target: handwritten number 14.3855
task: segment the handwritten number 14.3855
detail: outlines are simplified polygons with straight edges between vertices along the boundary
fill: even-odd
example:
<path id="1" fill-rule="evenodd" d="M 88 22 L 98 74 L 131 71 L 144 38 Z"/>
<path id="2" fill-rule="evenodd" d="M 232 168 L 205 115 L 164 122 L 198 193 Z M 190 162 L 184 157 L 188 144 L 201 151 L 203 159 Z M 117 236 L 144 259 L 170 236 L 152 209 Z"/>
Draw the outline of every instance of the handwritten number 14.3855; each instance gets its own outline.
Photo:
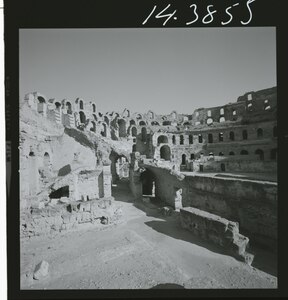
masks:
<path id="1" fill-rule="evenodd" d="M 168 12 L 168 10 L 171 5 L 169 4 L 157 14 L 155 16 L 156 19 L 164 18 L 163 26 L 165 26 L 168 21 L 171 20 L 177 21 L 176 13 L 178 11 L 175 9 L 174 11 Z M 207 24 L 211 23 L 214 19 L 213 15 L 217 13 L 217 9 L 213 9 L 214 5 L 208 5 L 206 9 L 207 13 L 203 16 L 202 21 L 203 24 Z M 226 20 L 221 20 L 221 25 L 228 25 L 233 19 L 233 8 L 239 5 L 241 0 L 240 1 L 229 6 L 225 10 L 226 16 Z M 190 8 L 193 14 L 193 19 L 185 23 L 186 25 L 190 25 L 198 21 L 199 17 L 197 4 L 192 4 L 188 7 Z M 247 20 L 245 21 L 242 20 L 240 21 L 242 25 L 246 25 L 250 23 L 252 19 L 252 12 L 249 4 L 257 0 L 246 0 L 247 16 Z M 145 25 L 154 13 L 157 7 L 156 4 L 150 13 L 147 18 L 143 21 L 142 25 Z"/>

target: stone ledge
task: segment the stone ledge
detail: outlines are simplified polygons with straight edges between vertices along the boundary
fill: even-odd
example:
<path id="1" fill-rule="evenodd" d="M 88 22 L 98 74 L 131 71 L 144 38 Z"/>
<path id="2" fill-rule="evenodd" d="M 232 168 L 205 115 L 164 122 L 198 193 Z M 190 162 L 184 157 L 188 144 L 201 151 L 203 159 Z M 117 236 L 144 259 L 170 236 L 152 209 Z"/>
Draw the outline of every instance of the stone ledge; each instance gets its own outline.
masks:
<path id="1" fill-rule="evenodd" d="M 243 235 L 239 233 L 239 225 L 237 222 L 233 222 L 214 214 L 208 213 L 208 212 L 191 207 L 185 208 L 180 208 L 180 221 L 183 228 L 187 229 L 197 236 L 204 240 L 210 241 L 222 247 L 232 256 L 250 265 L 251 265 L 254 257 L 252 254 L 246 252 L 246 248 L 248 247 L 249 239 Z"/>

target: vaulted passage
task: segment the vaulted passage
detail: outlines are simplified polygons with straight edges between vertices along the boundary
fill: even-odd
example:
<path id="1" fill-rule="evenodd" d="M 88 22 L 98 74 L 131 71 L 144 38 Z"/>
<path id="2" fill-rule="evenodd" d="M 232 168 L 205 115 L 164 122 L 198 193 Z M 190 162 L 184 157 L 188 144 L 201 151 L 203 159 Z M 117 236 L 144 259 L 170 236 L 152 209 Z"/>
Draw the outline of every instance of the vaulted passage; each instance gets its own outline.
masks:
<path id="1" fill-rule="evenodd" d="M 165 145 L 161 147 L 160 150 L 160 158 L 164 159 L 165 160 L 171 160 L 171 151 L 169 146 Z"/>

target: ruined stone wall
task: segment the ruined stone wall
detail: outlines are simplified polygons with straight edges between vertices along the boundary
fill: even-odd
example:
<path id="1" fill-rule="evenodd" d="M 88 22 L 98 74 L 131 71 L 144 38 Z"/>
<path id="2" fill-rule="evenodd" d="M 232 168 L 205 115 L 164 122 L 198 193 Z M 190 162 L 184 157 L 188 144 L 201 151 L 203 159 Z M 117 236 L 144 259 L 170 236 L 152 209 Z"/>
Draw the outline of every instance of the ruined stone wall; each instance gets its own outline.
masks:
<path id="1" fill-rule="evenodd" d="M 243 233 L 247 235 L 252 242 L 256 242 L 275 251 L 277 244 L 277 183 L 258 181 L 244 180 L 232 178 L 222 178 L 194 175 L 185 176 L 184 179 L 178 177 L 169 170 L 145 165 L 155 176 L 155 191 L 156 197 L 175 209 L 176 190 L 182 189 L 182 207 L 194 207 L 215 214 L 232 221 L 238 222 Z"/>

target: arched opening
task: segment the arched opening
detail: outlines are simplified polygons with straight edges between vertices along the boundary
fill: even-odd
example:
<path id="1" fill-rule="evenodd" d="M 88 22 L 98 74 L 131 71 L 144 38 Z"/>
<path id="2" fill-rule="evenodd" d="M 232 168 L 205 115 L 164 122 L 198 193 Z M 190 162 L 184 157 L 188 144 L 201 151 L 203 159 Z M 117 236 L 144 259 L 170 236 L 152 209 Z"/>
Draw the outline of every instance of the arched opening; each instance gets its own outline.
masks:
<path id="1" fill-rule="evenodd" d="M 126 137 L 126 123 L 124 119 L 120 119 L 118 120 L 119 132 L 119 137 Z"/>
<path id="2" fill-rule="evenodd" d="M 193 154 L 190 154 L 190 159 L 193 160 L 195 159 L 195 154 L 191 153 Z"/>
<path id="3" fill-rule="evenodd" d="M 86 120 L 86 117 L 84 112 L 82 111 L 79 112 L 80 119 L 80 123 L 85 124 Z"/>
<path id="4" fill-rule="evenodd" d="M 182 165 L 186 165 L 186 154 L 182 154 L 181 166 Z"/>
<path id="5" fill-rule="evenodd" d="M 133 120 L 130 120 L 130 125 L 136 125 L 136 124 L 135 120 L 131 119 Z"/>
<path id="6" fill-rule="evenodd" d="M 159 126 L 160 125 L 157 121 L 153 121 L 152 120 L 151 125 L 158 125 Z"/>
<path id="7" fill-rule="evenodd" d="M 146 127 L 142 127 L 141 132 L 142 141 L 145 142 L 147 141 L 147 131 Z"/>
<path id="8" fill-rule="evenodd" d="M 46 103 L 45 99 L 43 98 L 45 97 L 39 96 L 38 95 L 37 99 L 39 103 Z"/>
<path id="9" fill-rule="evenodd" d="M 211 110 L 208 110 L 207 112 L 207 116 L 210 117 L 211 117 Z"/>
<path id="10" fill-rule="evenodd" d="M 133 144 L 132 148 L 132 152 L 136 152 L 136 144 Z"/>
<path id="11" fill-rule="evenodd" d="M 277 158 L 277 148 L 275 148 L 271 150 L 270 155 L 271 160 L 276 160 Z"/>
<path id="12" fill-rule="evenodd" d="M 221 163 L 220 167 L 222 172 L 226 171 L 225 170 L 225 164 L 223 163 Z"/>
<path id="13" fill-rule="evenodd" d="M 220 115 L 224 115 L 224 108 L 221 108 L 220 111 Z"/>
<path id="14" fill-rule="evenodd" d="M 233 141 L 235 140 L 235 135 L 233 131 L 230 131 L 229 136 L 230 140 Z"/>
<path id="15" fill-rule="evenodd" d="M 172 142 L 174 146 L 176 143 L 176 138 L 174 134 L 172 137 Z"/>
<path id="16" fill-rule="evenodd" d="M 158 145 L 162 144 L 163 143 L 168 143 L 168 137 L 163 135 L 162 135 L 158 137 L 157 140 Z"/>
<path id="17" fill-rule="evenodd" d="M 219 118 L 219 121 L 220 123 L 225 122 L 225 116 L 224 118 L 223 116 Z"/>
<path id="18" fill-rule="evenodd" d="M 67 114 L 72 114 L 72 106 L 70 102 L 66 102 L 66 106 Z"/>
<path id="19" fill-rule="evenodd" d="M 163 126 L 166 126 L 171 125 L 171 121 L 163 121 L 162 125 L 163 123 Z"/>
<path id="20" fill-rule="evenodd" d="M 208 143 L 213 143 L 213 136 L 210 132 L 208 135 Z"/>
<path id="21" fill-rule="evenodd" d="M 248 151 L 246 150 L 241 150 L 240 155 L 248 155 Z"/>
<path id="22" fill-rule="evenodd" d="M 248 135 L 247 130 L 243 130 L 242 132 L 242 136 L 243 140 L 247 140 L 248 139 Z"/>
<path id="23" fill-rule="evenodd" d="M 221 131 L 219 134 L 219 142 L 223 142 L 224 138 L 223 139 L 223 134 Z"/>
<path id="24" fill-rule="evenodd" d="M 256 155 L 259 155 L 260 160 L 264 160 L 264 154 L 263 150 L 259 149 L 258 148 L 255 152 Z"/>
<path id="25" fill-rule="evenodd" d="M 189 144 L 193 144 L 193 135 L 189 135 Z"/>
<path id="26" fill-rule="evenodd" d="M 257 131 L 257 138 L 262 138 L 263 136 L 263 129 L 262 128 L 258 128 Z"/>
<path id="27" fill-rule="evenodd" d="M 93 102 L 92 105 L 92 110 L 94 114 L 96 111 L 96 106 Z"/>
<path id="28" fill-rule="evenodd" d="M 277 137 L 277 126 L 274 126 L 273 129 L 273 137 Z"/>
<path id="29" fill-rule="evenodd" d="M 50 156 L 48 152 L 45 152 L 44 156 L 43 163 L 44 168 L 49 168 L 50 164 Z"/>
<path id="30" fill-rule="evenodd" d="M 132 136 L 135 137 L 137 136 L 137 128 L 136 127 L 132 127 L 132 131 L 131 129 L 132 133 Z"/>
<path id="31" fill-rule="evenodd" d="M 142 119 L 142 115 L 141 114 L 137 114 L 136 117 L 137 120 Z"/>
<path id="32" fill-rule="evenodd" d="M 104 121 L 109 127 L 109 124 L 110 122 L 108 117 L 106 116 L 104 116 Z"/>
<path id="33" fill-rule="evenodd" d="M 97 121 L 98 120 L 96 114 L 92 114 L 94 120 Z"/>
<path id="34" fill-rule="evenodd" d="M 146 171 L 142 173 L 141 172 L 140 179 L 142 183 L 142 192 L 143 196 L 155 197 L 155 193 L 156 181 L 155 174 L 154 176 L 153 172 L 148 169 L 146 169 Z"/>
<path id="35" fill-rule="evenodd" d="M 184 143 L 184 136 L 182 135 L 180 135 L 180 145 L 183 145 Z"/>
<path id="36" fill-rule="evenodd" d="M 140 127 L 141 126 L 145 126 L 146 125 L 145 120 L 144 122 L 143 120 L 139 122 Z"/>
<path id="37" fill-rule="evenodd" d="M 160 150 L 160 158 L 165 160 L 167 161 L 171 160 L 171 154 L 170 147 L 166 145 L 165 145 L 161 147 Z"/>
<path id="38" fill-rule="evenodd" d="M 96 123 L 93 121 L 91 121 L 92 127 L 91 126 L 90 131 L 95 132 L 96 132 Z"/>
<path id="39" fill-rule="evenodd" d="M 59 102 L 55 102 L 55 106 L 57 110 L 60 110 L 61 106 L 61 103 Z"/>
<path id="40" fill-rule="evenodd" d="M 106 123 L 102 123 L 102 125 L 101 132 L 100 132 L 103 137 L 107 137 L 107 127 Z"/>
<path id="41" fill-rule="evenodd" d="M 224 156 L 224 153 L 223 152 L 219 152 L 219 156 Z"/>
<path id="42" fill-rule="evenodd" d="M 84 105 L 82 100 L 80 100 L 79 104 L 79 108 L 82 109 L 84 109 Z"/>
<path id="43" fill-rule="evenodd" d="M 232 150 L 231 152 L 230 150 L 229 155 L 235 155 L 235 154 Z"/>
<path id="44" fill-rule="evenodd" d="M 201 143 L 203 142 L 203 139 L 202 134 L 199 134 L 198 137 L 198 142 Z"/>
<path id="45" fill-rule="evenodd" d="M 154 119 L 154 113 L 150 111 L 148 112 L 148 116 L 150 119 Z"/>

